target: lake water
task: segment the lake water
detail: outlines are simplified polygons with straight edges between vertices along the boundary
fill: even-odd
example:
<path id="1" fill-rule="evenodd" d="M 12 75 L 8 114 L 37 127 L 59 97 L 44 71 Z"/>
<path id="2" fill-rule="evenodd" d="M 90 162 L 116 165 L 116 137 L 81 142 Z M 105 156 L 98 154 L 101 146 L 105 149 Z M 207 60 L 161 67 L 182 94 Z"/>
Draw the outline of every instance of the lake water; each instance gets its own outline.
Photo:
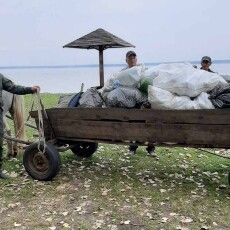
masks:
<path id="1" fill-rule="evenodd" d="M 81 87 L 81 83 L 84 83 L 84 90 L 92 86 L 99 86 L 99 70 L 97 66 L 94 67 L 68 67 L 30 68 L 0 68 L 0 73 L 13 80 L 15 83 L 27 86 L 38 85 L 41 87 L 41 92 L 60 93 L 69 93 L 78 92 Z M 230 63 L 225 63 L 219 64 L 212 64 L 212 70 L 221 74 L 230 74 Z M 119 66 L 105 66 L 105 81 L 111 77 L 115 73 L 121 70 L 124 67 L 121 65 Z M 154 65 L 154 64 L 148 66 L 150 67 Z"/>

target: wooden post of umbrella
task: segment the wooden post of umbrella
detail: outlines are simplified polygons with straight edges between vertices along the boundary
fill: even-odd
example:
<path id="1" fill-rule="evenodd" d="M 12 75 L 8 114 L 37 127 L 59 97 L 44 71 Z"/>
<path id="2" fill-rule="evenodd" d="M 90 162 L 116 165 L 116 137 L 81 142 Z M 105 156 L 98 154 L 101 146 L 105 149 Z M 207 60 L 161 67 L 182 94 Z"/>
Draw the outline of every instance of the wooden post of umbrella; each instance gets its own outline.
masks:
<path id="1" fill-rule="evenodd" d="M 99 48 L 99 66 L 100 82 L 100 86 L 102 86 L 103 88 L 104 84 L 104 68 L 103 57 L 103 53 L 104 47 L 100 45 Z"/>

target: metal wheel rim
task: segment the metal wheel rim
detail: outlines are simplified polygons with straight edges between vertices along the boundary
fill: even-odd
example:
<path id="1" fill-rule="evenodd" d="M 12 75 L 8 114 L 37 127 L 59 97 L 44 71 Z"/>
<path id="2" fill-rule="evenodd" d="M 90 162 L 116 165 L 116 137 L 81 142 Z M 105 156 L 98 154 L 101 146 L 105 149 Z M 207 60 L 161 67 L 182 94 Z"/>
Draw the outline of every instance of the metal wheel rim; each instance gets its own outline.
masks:
<path id="1" fill-rule="evenodd" d="M 38 172 L 44 172 L 48 170 L 49 166 L 49 162 L 47 158 L 44 153 L 38 152 L 34 154 L 33 154 L 32 158 L 30 162 L 30 167 L 34 170 Z"/>

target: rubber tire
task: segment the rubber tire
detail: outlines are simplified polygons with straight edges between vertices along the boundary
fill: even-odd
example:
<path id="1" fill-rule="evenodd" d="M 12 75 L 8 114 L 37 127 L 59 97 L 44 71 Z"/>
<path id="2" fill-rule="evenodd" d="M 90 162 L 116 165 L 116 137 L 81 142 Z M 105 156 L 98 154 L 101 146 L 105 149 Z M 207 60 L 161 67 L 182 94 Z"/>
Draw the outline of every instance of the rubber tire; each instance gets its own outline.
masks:
<path id="1" fill-rule="evenodd" d="M 43 172 L 36 170 L 36 165 L 35 167 L 32 160 L 35 159 L 34 156 L 39 153 L 38 146 L 38 142 L 32 144 L 27 147 L 24 153 L 23 160 L 23 164 L 28 174 L 34 179 L 41 181 L 49 181 L 53 179 L 58 173 L 60 169 L 61 162 L 59 153 L 53 145 L 47 143 L 46 145 L 45 154 L 44 152 L 45 157 L 48 161 L 48 169 Z M 42 151 L 44 148 L 44 144 L 40 144 L 42 145 L 40 147 Z M 30 155 L 34 154 L 33 155 L 33 156 Z"/>
<path id="2" fill-rule="evenodd" d="M 71 151 L 76 155 L 80 157 L 87 158 L 88 158 L 92 156 L 95 151 L 96 153 L 96 151 L 98 147 L 98 143 L 90 142 L 76 142 L 72 148 L 71 147 Z"/>

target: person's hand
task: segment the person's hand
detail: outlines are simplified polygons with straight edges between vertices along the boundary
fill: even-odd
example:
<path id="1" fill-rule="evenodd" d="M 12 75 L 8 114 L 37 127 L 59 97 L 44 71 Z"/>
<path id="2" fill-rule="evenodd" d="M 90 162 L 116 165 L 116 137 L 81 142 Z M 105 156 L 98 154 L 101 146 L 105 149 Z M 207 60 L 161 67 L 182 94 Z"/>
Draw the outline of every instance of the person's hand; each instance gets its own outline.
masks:
<path id="1" fill-rule="evenodd" d="M 35 93 L 40 92 L 40 87 L 38 86 L 32 86 L 32 90 L 34 94 Z"/>

